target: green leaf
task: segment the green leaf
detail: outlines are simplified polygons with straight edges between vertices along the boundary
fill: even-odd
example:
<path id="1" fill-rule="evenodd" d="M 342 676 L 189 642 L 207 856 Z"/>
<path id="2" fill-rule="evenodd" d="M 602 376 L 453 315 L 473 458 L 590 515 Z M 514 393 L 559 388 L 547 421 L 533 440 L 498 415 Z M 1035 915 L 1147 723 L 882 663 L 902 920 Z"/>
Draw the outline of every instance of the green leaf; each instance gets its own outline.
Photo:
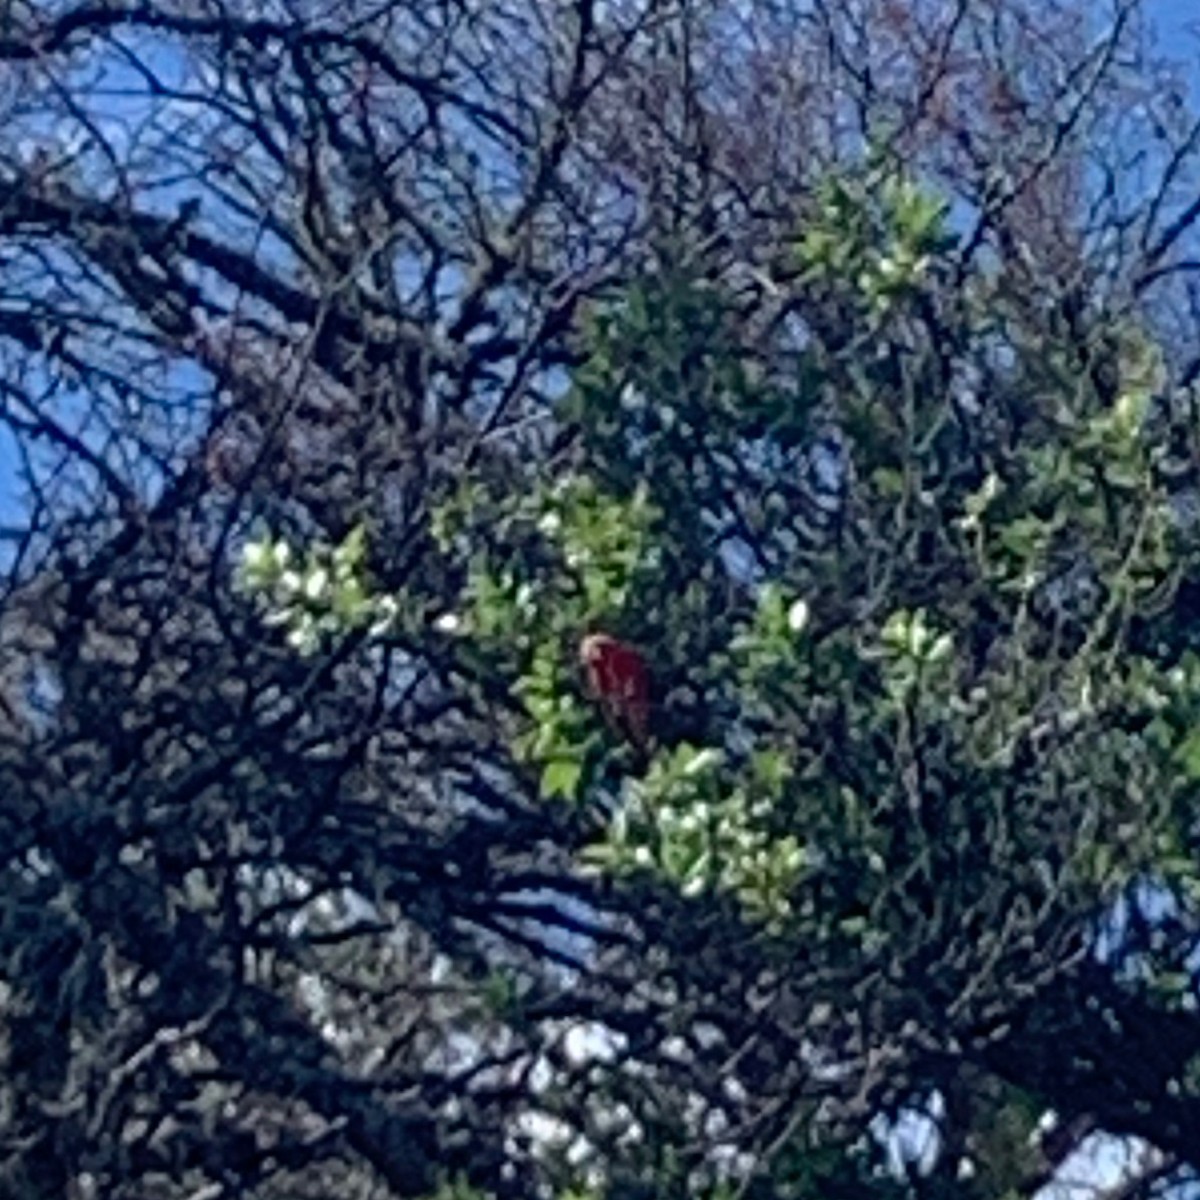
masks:
<path id="1" fill-rule="evenodd" d="M 575 758 L 556 758 L 547 762 L 543 768 L 540 784 L 540 791 L 543 798 L 548 800 L 559 797 L 572 802 L 577 798 L 584 763 Z"/>
<path id="2" fill-rule="evenodd" d="M 1200 727 L 1191 731 L 1173 753 L 1173 759 L 1183 770 L 1186 776 L 1190 780 L 1200 779 Z"/>

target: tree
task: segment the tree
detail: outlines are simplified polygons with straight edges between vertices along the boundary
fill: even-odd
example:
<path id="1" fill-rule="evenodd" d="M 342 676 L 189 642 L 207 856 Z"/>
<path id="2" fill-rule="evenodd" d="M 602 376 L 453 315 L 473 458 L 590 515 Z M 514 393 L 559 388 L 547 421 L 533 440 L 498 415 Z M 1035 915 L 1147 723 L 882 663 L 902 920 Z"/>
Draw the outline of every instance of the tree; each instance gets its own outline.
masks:
<path id="1" fill-rule="evenodd" d="M 6 124 L 0 138 L 1 412 L 16 489 L 6 498 L 0 908 L 0 1192 L 23 1196 L 901 1196 L 1032 1194 L 1094 1132 L 1146 1140 L 1140 1188 L 1191 1179 L 1200 1124 L 1194 967 L 1200 661 L 1196 654 L 1194 175 L 1200 123 L 1146 43 L 1138 7 L 998 0 L 784 4 L 358 4 L 11 5 L 0 23 Z M 643 651 L 655 684 L 654 745 L 643 763 L 606 730 L 579 669 L 580 637 L 600 627 Z M 932 1131 L 922 1156 L 889 1128 Z"/>

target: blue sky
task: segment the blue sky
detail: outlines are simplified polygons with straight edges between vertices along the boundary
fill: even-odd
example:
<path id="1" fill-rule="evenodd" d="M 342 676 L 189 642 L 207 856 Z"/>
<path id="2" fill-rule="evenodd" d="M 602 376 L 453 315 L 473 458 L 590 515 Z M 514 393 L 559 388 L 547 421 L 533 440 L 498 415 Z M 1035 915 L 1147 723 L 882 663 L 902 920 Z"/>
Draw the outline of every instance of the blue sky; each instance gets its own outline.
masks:
<path id="1" fill-rule="evenodd" d="M 1146 8 L 1155 25 L 1164 50 L 1191 64 L 1196 89 L 1200 92 L 1200 0 L 1146 0 Z"/>
<path id="2" fill-rule="evenodd" d="M 1164 28 L 1169 25 L 1177 31 L 1181 30 L 1189 23 L 1200 24 L 1200 10 L 1197 6 L 1195 0 L 1151 0 L 1150 6 L 1151 10 L 1158 10 L 1156 15 L 1164 22 Z"/>

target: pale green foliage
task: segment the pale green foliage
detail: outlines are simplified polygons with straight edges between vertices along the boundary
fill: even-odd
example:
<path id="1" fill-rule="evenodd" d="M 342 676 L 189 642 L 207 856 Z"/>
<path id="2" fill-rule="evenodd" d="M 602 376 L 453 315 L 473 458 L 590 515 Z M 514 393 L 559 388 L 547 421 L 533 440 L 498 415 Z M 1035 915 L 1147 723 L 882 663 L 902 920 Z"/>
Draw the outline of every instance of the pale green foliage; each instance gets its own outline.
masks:
<path id="1" fill-rule="evenodd" d="M 949 669 L 954 648 L 952 634 L 936 632 L 923 609 L 912 612 L 901 610 L 889 616 L 880 633 L 881 650 L 885 661 L 885 678 L 889 695 L 898 703 L 906 703 L 925 683 L 934 681 Z"/>
<path id="2" fill-rule="evenodd" d="M 541 792 L 546 799 L 561 797 L 569 800 L 575 798 L 583 771 L 587 745 L 589 715 L 570 688 L 566 672 L 573 663 L 564 661 L 554 642 L 546 641 L 537 646 L 527 670 L 515 682 L 514 691 L 521 698 L 530 719 L 527 729 L 514 739 L 513 749 L 518 759 L 539 765 L 541 769 Z"/>
<path id="3" fill-rule="evenodd" d="M 644 778 L 630 781 L 628 797 L 611 824 L 607 841 L 587 853 L 592 862 L 616 873 L 651 869 L 677 885 L 685 896 L 697 896 L 713 888 L 736 894 L 751 915 L 767 920 L 771 928 L 781 928 L 791 911 L 789 896 L 807 861 L 804 847 L 795 835 L 772 836 L 769 827 L 773 799 L 786 779 L 786 764 L 767 755 L 758 758 L 752 778 L 744 784 L 723 771 L 720 752 L 684 744 L 657 758 Z"/>
<path id="4" fill-rule="evenodd" d="M 730 649 L 750 679 L 761 672 L 782 662 L 798 667 L 799 640 L 809 620 L 808 606 L 803 599 L 789 597 L 778 583 L 768 582 L 759 588 L 755 618 L 733 638 Z"/>
<path id="5" fill-rule="evenodd" d="M 554 552 L 558 575 L 522 575 L 509 559 L 473 558 L 463 605 L 464 626 L 478 643 L 516 657 L 514 689 L 530 719 L 512 743 L 517 758 L 540 767 L 542 796 L 575 800 L 585 786 L 600 736 L 592 706 L 580 704 L 573 651 L 582 630 L 618 625 L 642 584 L 652 586 L 658 564 L 653 532 L 659 516 L 643 484 L 622 500 L 606 494 L 588 477 L 574 474 L 492 515 L 535 531 Z M 663 875 L 690 896 L 715 888 L 737 895 L 749 914 L 778 928 L 790 913 L 789 895 L 805 864 L 805 851 L 796 835 L 771 829 L 772 803 L 787 775 L 784 760 L 765 751 L 742 773 L 726 769 L 717 749 L 682 745 L 656 755 L 643 778 L 628 780 L 628 794 L 604 841 L 589 850 L 589 861 L 614 871 L 649 870 Z M 809 617 L 805 602 L 770 586 L 763 588 L 757 616 L 736 641 L 732 652 L 745 671 L 776 671 L 782 662 L 798 665 L 797 649 Z M 457 517 L 448 508 L 439 515 L 439 537 L 450 547 Z"/>
<path id="6" fill-rule="evenodd" d="M 626 499 L 603 492 L 587 474 L 565 475 L 521 497 L 506 496 L 494 503 L 479 491 L 465 487 L 435 510 L 431 521 L 440 549 L 449 556 L 460 555 L 468 560 L 468 581 L 462 604 L 463 629 L 482 643 L 498 641 L 525 650 L 546 633 L 575 632 L 597 622 L 619 619 L 640 578 L 654 570 L 658 551 L 652 534 L 658 515 L 645 486 Z M 505 550 L 508 539 L 534 535 L 556 556 L 556 571 L 536 577 L 520 571 L 514 556 Z M 474 548 L 471 534 L 486 525 L 491 545 L 483 551 Z"/>
<path id="7" fill-rule="evenodd" d="M 639 578 L 655 569 L 658 550 L 651 536 L 657 516 L 647 486 L 641 484 L 628 499 L 619 501 L 604 494 L 588 476 L 569 476 L 557 482 L 541 496 L 540 530 L 560 551 L 565 568 L 577 577 L 582 590 L 583 622 L 619 617 L 630 600 Z"/>
<path id="8" fill-rule="evenodd" d="M 588 759 L 598 742 L 594 710 L 580 703 L 575 648 L 585 630 L 618 624 L 640 578 L 654 571 L 657 551 L 651 534 L 658 515 L 644 487 L 625 500 L 606 494 L 586 475 L 561 477 L 521 498 L 508 497 L 493 507 L 462 492 L 436 511 L 435 526 L 441 547 L 450 554 L 470 544 L 467 533 L 485 510 L 490 521 L 487 551 L 468 554 L 467 581 L 458 610 L 458 630 L 474 644 L 504 661 L 530 720 L 511 742 L 516 758 L 539 767 L 544 798 L 576 799 Z M 550 552 L 552 569 L 522 571 L 515 556 L 504 551 L 508 537 L 532 535 Z"/>
<path id="9" fill-rule="evenodd" d="M 810 682 L 804 633 L 811 616 L 805 599 L 792 597 L 779 585 L 770 581 L 759 588 L 754 616 L 735 630 L 730 641 L 728 655 L 731 668 L 746 712 L 768 716 L 784 698 L 803 696 Z"/>
<path id="10" fill-rule="evenodd" d="M 849 177 L 827 180 L 820 192 L 817 210 L 796 246 L 796 259 L 807 281 L 836 283 L 853 279 L 872 317 L 883 317 L 896 301 L 920 288 L 937 255 L 953 242 L 945 226 L 947 205 L 914 182 L 888 170 L 872 169 L 860 180 Z"/>
<path id="11" fill-rule="evenodd" d="M 432 521 L 438 543 L 445 554 L 467 559 L 467 583 L 460 603 L 461 630 L 478 643 L 535 656 L 537 644 L 548 636 L 577 632 L 594 623 L 618 619 L 640 575 L 653 569 L 656 551 L 650 535 L 656 516 L 645 488 L 626 501 L 603 493 L 589 477 L 568 475 L 523 497 L 505 497 L 493 506 L 486 495 L 465 488 L 435 510 Z M 555 572 L 537 574 L 522 571 L 517 558 L 505 550 L 508 540 L 533 535 L 555 555 Z M 471 535 L 483 521 L 488 525 L 489 546 L 482 550 L 473 550 Z"/>
<path id="12" fill-rule="evenodd" d="M 266 623 L 286 628 L 287 643 L 304 655 L 314 652 L 330 640 L 353 630 L 365 629 L 371 637 L 388 631 L 398 617 L 398 602 L 387 594 L 373 594 L 365 573 L 365 531 L 358 526 L 338 546 L 313 545 L 300 553 L 286 541 L 266 534 L 245 544 L 238 582 L 249 594 L 258 597 L 266 610 Z"/>

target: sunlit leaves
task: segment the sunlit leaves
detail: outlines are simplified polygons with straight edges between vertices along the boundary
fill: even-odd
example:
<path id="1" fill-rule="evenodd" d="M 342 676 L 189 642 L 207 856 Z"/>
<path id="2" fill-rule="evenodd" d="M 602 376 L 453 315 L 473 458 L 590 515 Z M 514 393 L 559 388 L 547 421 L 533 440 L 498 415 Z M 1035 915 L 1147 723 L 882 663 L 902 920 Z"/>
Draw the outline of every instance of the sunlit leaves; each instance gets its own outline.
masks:
<path id="1" fill-rule="evenodd" d="M 526 728 L 515 740 L 513 748 L 517 758 L 540 765 L 540 787 L 544 799 L 576 800 L 588 748 L 589 715 L 579 704 L 565 674 L 567 665 L 551 641 L 539 646 L 528 668 L 515 683 L 514 690 L 522 701 L 529 718 Z"/>
<path id="2" fill-rule="evenodd" d="M 935 680 L 949 666 L 954 651 L 953 636 L 948 632 L 940 632 L 931 624 L 925 610 L 912 611 L 900 610 L 889 616 L 880 633 L 880 642 L 886 666 L 885 676 L 890 697 L 901 702 L 906 701 L 924 684 Z"/>
<path id="3" fill-rule="evenodd" d="M 723 769 L 723 756 L 713 748 L 701 749 L 685 744 L 658 758 L 644 778 L 630 781 L 625 803 L 612 821 L 606 841 L 588 850 L 589 860 L 614 872 L 652 871 L 677 886 L 685 896 L 698 896 L 714 888 L 736 896 L 751 917 L 764 920 L 771 928 L 781 928 L 791 913 L 791 894 L 809 861 L 802 841 L 794 834 L 777 835 L 771 828 L 772 794 L 787 774 L 784 763 L 764 757 L 756 761 L 758 788 Z"/>
<path id="4" fill-rule="evenodd" d="M 466 584 L 461 603 L 466 631 L 485 644 L 503 644 L 530 652 L 542 639 L 557 635 L 575 639 L 593 622 L 617 619 L 634 597 L 640 580 L 654 572 L 659 551 L 651 535 L 658 516 L 646 488 L 638 488 L 627 499 L 606 494 L 586 475 L 565 475 L 528 494 L 497 497 L 464 491 L 436 511 L 434 521 L 440 543 L 446 551 L 466 559 Z M 508 543 L 520 543 L 523 554 L 508 550 Z"/>
<path id="5" fill-rule="evenodd" d="M 465 488 L 435 513 L 436 534 L 445 552 L 466 561 L 465 584 L 455 609 L 456 632 L 508 673 L 527 720 L 510 742 L 516 758 L 537 768 L 543 798 L 577 800 L 598 745 L 598 711 L 581 701 L 576 653 L 581 636 L 595 628 L 617 628 L 655 573 L 659 551 L 654 532 L 659 515 L 645 486 L 622 498 L 603 491 L 587 474 L 574 473 L 551 480 L 527 493 L 494 497 Z"/>
<path id="6" fill-rule="evenodd" d="M 618 615 L 629 601 L 640 576 L 653 570 L 660 550 L 650 536 L 657 518 L 648 487 L 638 486 L 626 501 L 603 494 L 587 476 L 568 477 L 554 485 L 543 499 L 539 528 L 561 553 L 564 566 L 579 583 L 584 598 L 584 621 Z"/>
<path id="7" fill-rule="evenodd" d="M 392 596 L 373 592 L 365 571 L 365 531 L 358 526 L 337 546 L 313 545 L 300 553 L 286 541 L 265 535 L 246 544 L 239 573 L 239 584 L 264 605 L 267 623 L 285 628 L 288 643 L 300 653 L 311 653 L 331 640 L 354 630 L 365 629 L 371 637 L 386 632 L 400 616 L 399 602 Z"/>
<path id="8" fill-rule="evenodd" d="M 795 255 L 806 281 L 840 284 L 853 280 L 869 314 L 880 318 L 897 302 L 920 287 L 938 255 L 955 242 L 946 227 L 947 204 L 913 181 L 890 171 L 871 171 L 862 179 L 850 176 L 828 179 L 822 186 L 817 207 L 796 244 Z"/>
<path id="9" fill-rule="evenodd" d="M 773 681 L 796 685 L 802 682 L 805 672 L 802 654 L 804 633 L 810 619 L 809 607 L 804 599 L 789 596 L 780 585 L 770 582 L 760 587 L 755 615 L 733 638 L 730 646 L 732 662 L 749 693 Z"/>

